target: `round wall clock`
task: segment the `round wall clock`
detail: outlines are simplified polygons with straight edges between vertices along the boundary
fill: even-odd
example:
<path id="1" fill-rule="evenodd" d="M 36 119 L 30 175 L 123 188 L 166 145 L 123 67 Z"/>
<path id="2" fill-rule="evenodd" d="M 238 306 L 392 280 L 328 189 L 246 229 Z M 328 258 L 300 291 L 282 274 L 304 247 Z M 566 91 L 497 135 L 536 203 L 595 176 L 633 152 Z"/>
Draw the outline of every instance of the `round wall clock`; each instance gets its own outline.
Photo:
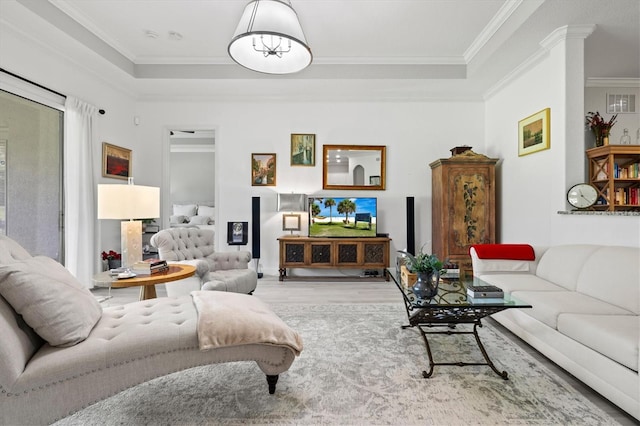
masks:
<path id="1" fill-rule="evenodd" d="M 598 196 L 597 190 L 591 185 L 586 183 L 581 183 L 575 185 L 570 188 L 567 194 L 567 201 L 574 207 L 581 209 L 588 208 L 592 206 L 596 203 Z"/>

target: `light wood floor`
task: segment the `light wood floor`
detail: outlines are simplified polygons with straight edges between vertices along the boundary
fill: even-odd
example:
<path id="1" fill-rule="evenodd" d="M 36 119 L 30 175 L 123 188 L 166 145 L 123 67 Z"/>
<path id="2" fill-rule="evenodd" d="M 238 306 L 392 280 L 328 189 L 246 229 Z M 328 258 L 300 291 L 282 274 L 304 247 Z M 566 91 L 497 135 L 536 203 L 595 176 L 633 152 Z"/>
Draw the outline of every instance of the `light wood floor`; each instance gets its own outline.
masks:
<path id="1" fill-rule="evenodd" d="M 290 280 L 279 282 L 276 276 L 266 276 L 259 280 L 257 290 L 253 293 L 267 303 L 323 304 L 386 303 L 402 303 L 401 297 L 393 282 L 377 281 L 359 281 L 355 282 L 341 281 L 304 281 Z M 489 318 L 490 322 L 508 338 L 517 344 L 541 363 L 564 379 L 593 403 L 609 414 L 621 425 L 639 425 L 638 421 L 626 413 L 556 365 L 502 326 Z M 99 298 L 111 295 L 109 299 L 101 302 L 103 306 L 115 306 L 138 300 L 139 294 L 139 287 L 114 289 L 100 288 L 95 288 L 91 291 Z M 166 296 L 165 285 L 155 285 L 158 297 Z"/>

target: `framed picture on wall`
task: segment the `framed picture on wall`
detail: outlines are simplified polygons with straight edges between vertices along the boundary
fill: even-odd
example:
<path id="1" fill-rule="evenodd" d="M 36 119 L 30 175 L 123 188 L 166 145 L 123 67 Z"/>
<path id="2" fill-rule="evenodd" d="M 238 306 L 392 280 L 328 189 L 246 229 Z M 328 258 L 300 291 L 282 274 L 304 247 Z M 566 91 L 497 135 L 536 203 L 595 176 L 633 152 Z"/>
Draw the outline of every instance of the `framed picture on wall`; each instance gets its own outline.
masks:
<path id="1" fill-rule="evenodd" d="M 282 229 L 285 231 L 301 231 L 301 214 L 283 214 L 282 221 Z"/>
<path id="2" fill-rule="evenodd" d="M 276 153 L 251 153 L 251 182 L 252 186 L 276 186 Z"/>
<path id="3" fill-rule="evenodd" d="M 291 134 L 291 166 L 315 166 L 315 134 Z"/>
<path id="4" fill-rule="evenodd" d="M 519 121 L 518 126 L 518 155 L 521 156 L 548 149 L 550 148 L 550 108 L 547 108 Z"/>
<path id="5" fill-rule="evenodd" d="M 113 145 L 103 141 L 102 160 L 102 176 L 106 177 L 126 180 L 132 176 L 132 150 Z"/>
<path id="6" fill-rule="evenodd" d="M 227 231 L 227 243 L 230 245 L 246 245 L 248 241 L 248 222 L 228 222 Z"/>

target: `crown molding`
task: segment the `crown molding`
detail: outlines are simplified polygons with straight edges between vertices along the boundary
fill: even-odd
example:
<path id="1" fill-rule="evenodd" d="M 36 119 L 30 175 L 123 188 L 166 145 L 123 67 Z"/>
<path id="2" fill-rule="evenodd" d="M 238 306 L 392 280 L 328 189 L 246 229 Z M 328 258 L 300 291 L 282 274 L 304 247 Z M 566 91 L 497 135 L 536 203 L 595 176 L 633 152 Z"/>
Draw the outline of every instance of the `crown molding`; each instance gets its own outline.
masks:
<path id="1" fill-rule="evenodd" d="M 640 88 L 640 78 L 587 78 L 585 86 L 588 87 L 604 87 L 627 88 Z"/>
<path id="2" fill-rule="evenodd" d="M 514 12 L 521 5 L 524 0 L 507 0 L 483 30 L 464 53 L 464 61 L 468 64 L 472 60 L 500 29 Z"/>
<path id="3" fill-rule="evenodd" d="M 569 25 L 560 27 L 552 32 L 539 43 L 544 49 L 549 50 L 551 49 L 560 42 L 569 39 L 585 39 L 592 34 L 597 25 L 593 24 L 591 25 Z"/>

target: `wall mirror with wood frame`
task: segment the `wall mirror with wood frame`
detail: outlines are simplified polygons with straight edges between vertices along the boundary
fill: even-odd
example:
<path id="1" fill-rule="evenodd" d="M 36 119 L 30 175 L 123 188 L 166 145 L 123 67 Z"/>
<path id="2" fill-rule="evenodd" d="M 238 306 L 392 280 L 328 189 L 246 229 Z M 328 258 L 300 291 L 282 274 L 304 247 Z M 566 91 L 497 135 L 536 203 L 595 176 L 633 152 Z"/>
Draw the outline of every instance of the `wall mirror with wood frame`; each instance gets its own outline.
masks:
<path id="1" fill-rule="evenodd" d="M 339 189 L 385 190 L 385 166 L 386 146 L 358 145 L 323 145 L 323 189 Z"/>

